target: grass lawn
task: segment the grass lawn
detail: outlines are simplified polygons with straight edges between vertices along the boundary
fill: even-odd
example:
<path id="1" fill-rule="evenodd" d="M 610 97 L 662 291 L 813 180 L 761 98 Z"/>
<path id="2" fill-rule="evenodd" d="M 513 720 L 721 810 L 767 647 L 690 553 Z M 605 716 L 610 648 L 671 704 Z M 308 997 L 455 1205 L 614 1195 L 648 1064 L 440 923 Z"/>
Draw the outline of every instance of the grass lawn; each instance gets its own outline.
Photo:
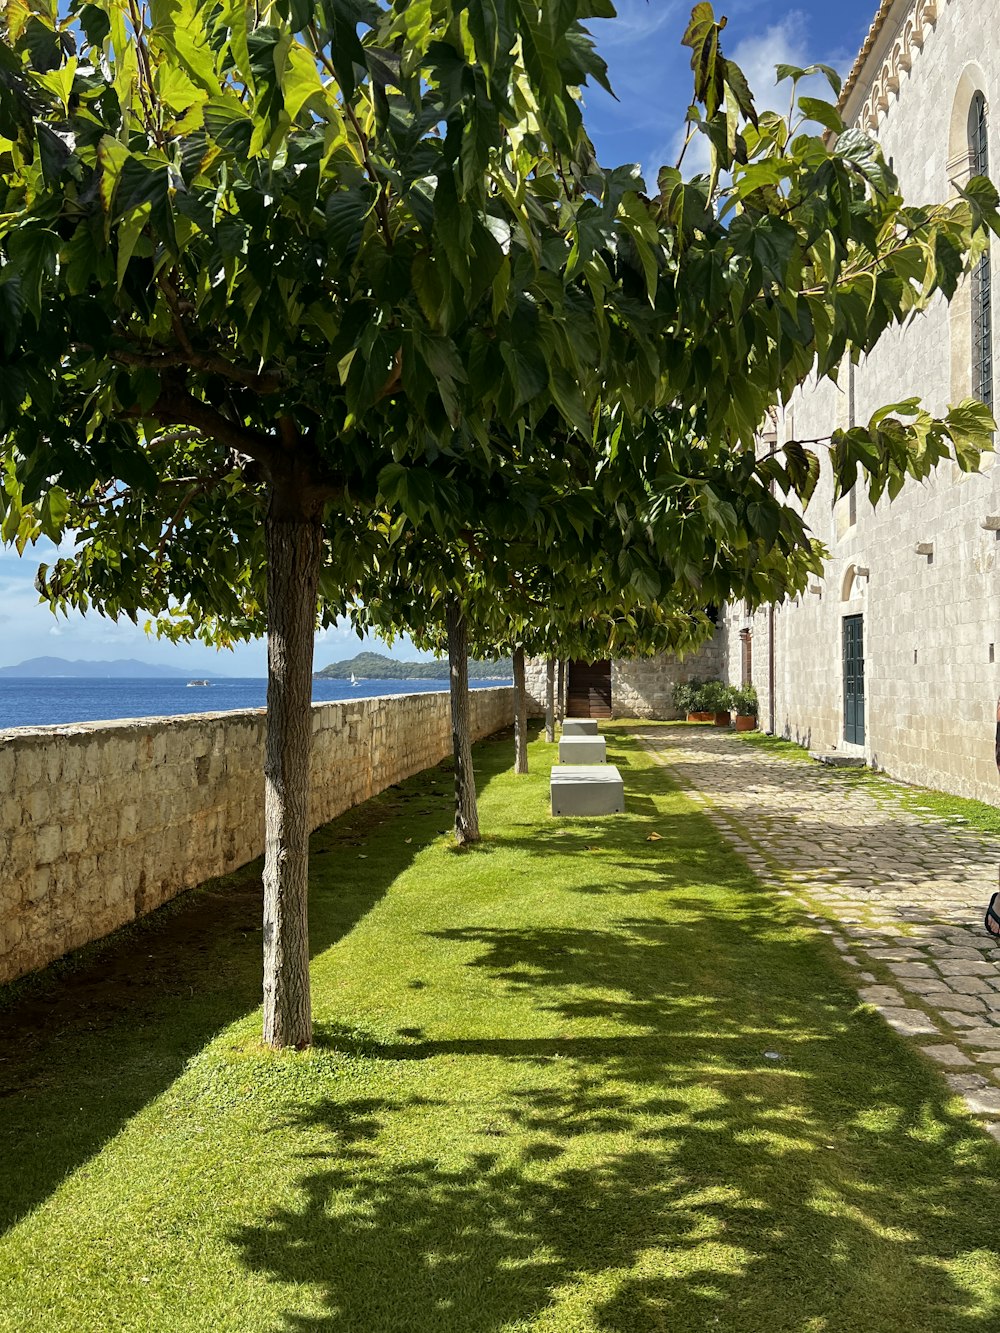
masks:
<path id="1" fill-rule="evenodd" d="M 477 747 L 485 843 L 467 855 L 450 847 L 450 775 L 431 771 L 329 825 L 314 837 L 312 918 L 317 1046 L 305 1055 L 268 1053 L 258 1046 L 259 898 L 252 871 L 199 891 L 68 969 L 15 993 L 0 1028 L 0 1330 L 103 1333 L 113 1330 L 375 1333 L 644 1333 L 654 1330 L 754 1333 L 941 1333 L 1000 1329 L 1000 1149 L 960 1113 L 940 1077 L 856 1001 L 830 946 L 757 882 L 634 741 L 612 729 L 609 749 L 626 777 L 627 816 L 565 822 L 547 817 L 547 775 L 556 748 L 532 742 L 530 777 L 513 778 L 510 739 Z"/>

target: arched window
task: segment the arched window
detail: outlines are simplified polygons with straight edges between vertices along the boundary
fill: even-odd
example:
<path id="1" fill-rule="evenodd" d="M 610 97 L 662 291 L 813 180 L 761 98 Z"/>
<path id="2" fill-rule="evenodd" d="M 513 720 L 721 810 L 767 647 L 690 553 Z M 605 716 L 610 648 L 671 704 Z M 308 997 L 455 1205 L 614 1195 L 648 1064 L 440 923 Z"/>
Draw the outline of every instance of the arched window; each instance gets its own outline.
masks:
<path id="1" fill-rule="evenodd" d="M 990 253 L 988 248 L 976 265 L 972 277 L 972 393 L 990 408 L 993 404 L 992 328 L 991 309 L 991 268 Z M 989 168 L 987 111 L 985 97 L 980 90 L 974 94 L 970 107 L 968 127 L 969 163 L 972 176 L 988 176 Z"/>

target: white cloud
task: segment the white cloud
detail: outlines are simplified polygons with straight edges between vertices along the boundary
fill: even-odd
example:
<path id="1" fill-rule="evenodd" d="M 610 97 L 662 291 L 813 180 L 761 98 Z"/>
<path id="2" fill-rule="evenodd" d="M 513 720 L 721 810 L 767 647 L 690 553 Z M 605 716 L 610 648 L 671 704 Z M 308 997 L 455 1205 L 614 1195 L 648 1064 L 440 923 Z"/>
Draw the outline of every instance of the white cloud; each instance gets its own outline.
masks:
<path id="1" fill-rule="evenodd" d="M 806 26 L 804 16 L 799 12 L 793 11 L 760 33 L 742 39 L 727 54 L 743 71 L 754 94 L 758 110 L 787 110 L 789 104 L 790 84 L 776 86 L 775 66 L 783 63 L 804 66 L 815 61 L 818 57 L 810 59 L 806 43 Z"/>
<path id="2" fill-rule="evenodd" d="M 747 79 L 758 112 L 773 110 L 788 115 L 791 96 L 791 81 L 777 82 L 776 68 L 780 63 L 804 67 L 817 63 L 825 63 L 840 68 L 851 62 L 843 53 L 822 53 L 810 48 L 805 15 L 799 11 L 791 11 L 777 21 L 729 46 L 723 35 L 723 50 L 727 57 L 740 67 Z M 710 163 L 709 143 L 704 134 L 696 134 L 684 157 L 683 169 L 685 176 L 708 172 Z M 647 162 L 643 172 L 651 185 L 662 161 L 677 162 L 687 131 L 682 127 Z M 836 100 L 822 75 L 799 82 L 797 96 L 810 95 L 826 100 Z"/>
<path id="3" fill-rule="evenodd" d="M 677 0 L 616 0 L 617 17 L 612 20 L 594 22 L 591 26 L 600 50 L 606 52 L 613 48 L 647 42 L 664 29 L 675 30 L 682 27 L 690 6 Z"/>

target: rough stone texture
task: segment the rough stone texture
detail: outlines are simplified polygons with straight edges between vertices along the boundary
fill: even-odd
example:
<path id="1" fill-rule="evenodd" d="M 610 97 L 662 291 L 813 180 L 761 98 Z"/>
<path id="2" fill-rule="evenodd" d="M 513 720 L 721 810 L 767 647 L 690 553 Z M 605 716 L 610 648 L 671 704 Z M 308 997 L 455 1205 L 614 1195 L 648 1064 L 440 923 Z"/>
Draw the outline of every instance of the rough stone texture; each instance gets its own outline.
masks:
<path id="1" fill-rule="evenodd" d="M 951 1045 L 923 1046 L 924 1053 L 943 1065 L 950 1067 L 964 1067 L 973 1063 L 958 1047 Z"/>
<path id="2" fill-rule="evenodd" d="M 864 614 L 867 734 L 857 753 L 899 778 L 998 804 L 1000 791 L 994 757 L 994 712 L 1000 687 L 1000 629 L 995 618 L 1000 590 L 1000 534 L 980 525 L 1000 512 L 1000 470 L 987 455 L 982 475 L 968 476 L 946 462 L 924 483 L 908 482 L 896 500 L 872 506 L 859 486 L 853 523 L 848 499 L 834 503 L 828 466 L 806 514 L 811 528 L 830 552 L 824 578 L 799 598 L 778 608 L 775 615 L 775 726 L 778 733 L 817 749 L 856 752 L 844 739 L 841 625 L 845 615 Z M 848 120 L 877 118 L 876 136 L 891 159 L 908 203 L 936 203 L 955 196 L 951 182 L 968 172 L 967 124 L 972 95 L 981 89 L 992 111 L 1000 84 L 999 0 L 940 0 L 918 8 L 929 14 L 925 39 L 907 44 L 908 59 L 894 61 L 893 50 L 915 5 L 898 3 L 865 65 L 847 107 Z M 949 308 L 941 299 L 904 330 L 890 330 L 853 371 L 854 421 L 866 422 L 876 408 L 913 395 L 936 413 L 972 394 L 970 293 L 966 282 Z M 778 420 L 778 440 L 821 438 L 850 423 L 850 379 L 846 366 L 838 384 L 809 385 L 793 396 Z M 728 609 L 730 678 L 740 655 L 739 630 L 751 628 L 754 648 L 754 680 L 768 718 L 767 612 L 748 617 L 737 605 Z M 1000 147 L 991 126 L 991 174 L 1000 166 Z M 1000 247 L 993 241 L 994 287 Z M 919 554 L 916 546 L 931 543 L 933 554 Z"/>
<path id="3" fill-rule="evenodd" d="M 889 986 L 876 985 L 863 988 L 859 991 L 860 998 L 866 1003 L 877 1006 L 902 1006 L 905 1002 L 899 991 Z"/>
<path id="4" fill-rule="evenodd" d="M 698 650 L 681 659 L 670 653 L 643 659 L 612 661 L 612 709 L 614 718 L 675 719 L 681 716 L 673 702 L 674 685 L 696 679 L 726 679 L 727 641 L 721 626 L 712 639 Z M 544 715 L 546 687 L 545 658 L 532 658 L 526 662 L 526 688 L 530 715 Z"/>
<path id="5" fill-rule="evenodd" d="M 940 1030 L 921 1011 L 903 1007 L 878 1006 L 878 1011 L 888 1025 L 901 1034 L 909 1036 L 937 1034 Z"/>
<path id="6" fill-rule="evenodd" d="M 158 907 L 181 891 L 252 861 L 263 849 L 263 770 L 264 710 L 0 731 L 0 984 L 13 979 Z M 385 788 L 439 762 L 452 752 L 448 694 L 436 692 L 314 705 L 310 826 L 315 828 Z M 511 723 L 514 691 L 497 687 L 470 691 L 472 734 L 477 740 Z"/>
<path id="7" fill-rule="evenodd" d="M 682 659 L 667 654 L 645 659 L 617 660 L 612 663 L 612 709 L 614 718 L 674 719 L 681 716 L 673 702 L 674 685 L 696 679 L 725 679 L 727 642 L 721 629 L 706 645 Z"/>
<path id="8" fill-rule="evenodd" d="M 546 658 L 526 658 L 525 669 L 525 689 L 529 717 L 544 717 L 546 708 L 547 676 Z M 558 691 L 558 673 L 556 679 L 556 691 Z M 558 714 L 558 698 L 556 698 L 556 710 Z"/>

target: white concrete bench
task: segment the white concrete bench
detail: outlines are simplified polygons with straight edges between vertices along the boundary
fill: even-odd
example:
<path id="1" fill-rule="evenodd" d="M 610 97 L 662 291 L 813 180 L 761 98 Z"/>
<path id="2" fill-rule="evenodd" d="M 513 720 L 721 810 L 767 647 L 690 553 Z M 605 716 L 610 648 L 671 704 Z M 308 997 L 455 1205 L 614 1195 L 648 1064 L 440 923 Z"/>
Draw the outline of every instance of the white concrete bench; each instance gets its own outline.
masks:
<path id="1" fill-rule="evenodd" d="M 559 763 L 590 764 L 602 764 L 606 762 L 606 742 L 604 737 L 591 735 L 569 736 L 563 735 L 559 742 Z"/>
<path id="2" fill-rule="evenodd" d="M 552 816 L 590 816 L 624 812 L 624 798 L 623 781 L 616 766 L 606 764 L 598 766 L 554 766 L 551 772 L 550 791 Z"/>
<path id="3" fill-rule="evenodd" d="M 562 725 L 562 735 L 567 736 L 575 736 L 579 735 L 596 736 L 598 732 L 598 724 L 597 719 L 565 718 Z"/>

